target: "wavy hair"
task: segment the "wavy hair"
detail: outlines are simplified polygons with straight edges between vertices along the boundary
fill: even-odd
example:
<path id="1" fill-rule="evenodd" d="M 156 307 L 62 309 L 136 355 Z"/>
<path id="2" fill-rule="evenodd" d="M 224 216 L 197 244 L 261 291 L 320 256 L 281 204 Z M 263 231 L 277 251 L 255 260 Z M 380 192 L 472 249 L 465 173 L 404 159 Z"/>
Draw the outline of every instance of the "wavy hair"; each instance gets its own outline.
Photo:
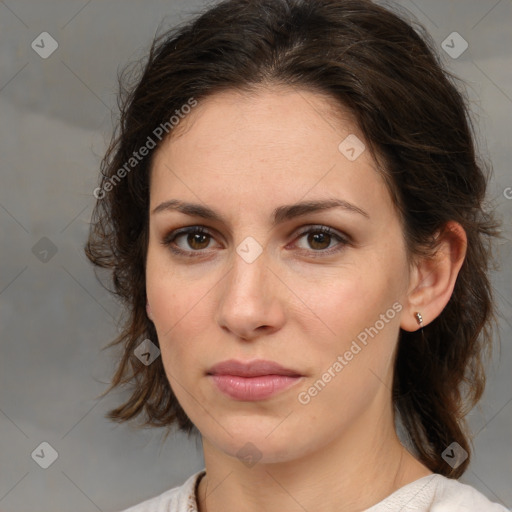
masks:
<path id="1" fill-rule="evenodd" d="M 393 401 L 419 460 L 433 471 L 455 479 L 464 473 L 471 458 L 452 469 L 440 455 L 455 440 L 470 454 L 470 439 L 465 421 L 466 414 L 480 399 L 485 386 L 484 357 L 491 345 L 494 308 L 489 276 L 493 237 L 498 234 L 498 223 L 484 205 L 490 167 L 476 155 L 476 141 L 466 95 L 456 78 L 444 66 L 427 31 L 420 24 L 368 0 L 223 0 L 188 22 L 155 37 L 146 58 L 138 68 L 128 68 L 120 78 L 119 121 L 101 165 L 102 176 L 85 253 L 94 266 L 109 270 L 111 291 L 121 299 L 127 311 L 121 334 L 107 346 L 119 345 L 122 355 L 108 390 L 129 384 L 130 394 L 124 403 L 108 413 L 110 419 L 121 422 L 142 416 L 146 425 L 176 427 L 190 433 L 195 429 L 170 388 L 160 357 L 147 367 L 134 356 L 134 350 L 145 337 L 158 342 L 155 328 L 146 315 L 145 264 L 148 236 L 149 178 L 152 157 L 159 143 L 136 161 L 130 161 L 156 130 L 193 98 L 197 101 L 223 90 L 253 90 L 266 83 L 316 91 L 331 98 L 335 104 L 351 111 L 383 175 L 400 217 L 409 256 L 435 253 L 435 237 L 451 220 L 460 223 L 467 235 L 467 253 L 448 304 L 437 318 L 418 332 L 400 331 L 395 361 Z"/>

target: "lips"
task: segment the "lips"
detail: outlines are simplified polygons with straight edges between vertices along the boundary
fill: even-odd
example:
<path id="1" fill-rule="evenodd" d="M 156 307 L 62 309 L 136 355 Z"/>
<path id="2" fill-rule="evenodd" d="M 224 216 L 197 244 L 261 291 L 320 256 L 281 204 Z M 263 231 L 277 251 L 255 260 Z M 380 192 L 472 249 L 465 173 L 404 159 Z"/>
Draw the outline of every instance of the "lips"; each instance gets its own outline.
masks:
<path id="1" fill-rule="evenodd" d="M 286 368 L 272 361 L 258 360 L 243 363 L 235 360 L 228 360 L 215 365 L 206 373 L 220 391 L 234 400 L 250 401 L 263 400 L 287 389 L 302 379 L 303 375 L 292 369 Z"/>
<path id="2" fill-rule="evenodd" d="M 272 361 L 260 360 L 251 361 L 246 363 L 233 360 L 229 360 L 217 364 L 212 367 L 208 373 L 214 375 L 232 375 L 244 377 L 254 377 L 268 375 L 297 376 L 300 376 L 300 373 L 291 369 L 286 368 Z"/>

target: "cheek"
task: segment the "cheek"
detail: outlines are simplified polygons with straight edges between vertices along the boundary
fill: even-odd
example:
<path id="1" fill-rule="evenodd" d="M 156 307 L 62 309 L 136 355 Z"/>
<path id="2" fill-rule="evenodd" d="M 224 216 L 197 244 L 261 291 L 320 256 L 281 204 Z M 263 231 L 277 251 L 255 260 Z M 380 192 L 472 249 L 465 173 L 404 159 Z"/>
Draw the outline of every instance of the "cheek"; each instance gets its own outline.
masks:
<path id="1" fill-rule="evenodd" d="M 398 291 L 393 283 L 374 270 L 365 274 L 352 271 L 349 276 L 331 280 L 325 286 L 321 286 L 322 292 L 309 297 L 315 304 L 314 310 L 321 322 L 315 321 L 316 326 L 328 325 L 327 336 L 312 333 L 304 339 L 304 352 L 307 360 L 313 361 L 313 374 L 306 384 L 300 391 L 304 392 L 303 398 L 310 398 L 313 405 L 308 411 L 315 411 L 322 419 L 335 425 L 339 424 L 339 414 L 344 415 L 348 418 L 360 413 L 366 408 L 389 378 L 393 363 L 393 356 L 399 329 L 399 312 L 402 306 L 397 299 Z M 299 329 L 303 332 L 310 328 L 305 320 Z"/>
<path id="2" fill-rule="evenodd" d="M 168 260 L 162 257 L 158 258 L 148 253 L 146 276 L 146 290 L 148 302 L 151 306 L 151 317 L 157 333 L 164 363 L 170 371 L 177 361 L 187 363 L 197 351 L 192 349 L 197 340 L 201 339 L 201 332 L 212 326 L 208 324 L 206 309 L 211 307 L 208 292 L 216 282 L 209 279 L 192 279 L 179 271 L 172 268 Z"/>
<path id="3" fill-rule="evenodd" d="M 393 356 L 399 331 L 402 291 L 405 285 L 401 254 L 390 252 L 385 259 L 377 250 L 358 258 L 354 258 L 350 264 L 331 273 L 322 275 L 314 284 L 301 281 L 300 294 L 307 298 L 306 303 L 316 315 L 312 322 L 305 319 L 312 318 L 311 311 L 305 311 L 296 317 L 302 322 L 299 328 L 305 334 L 304 349 L 308 360 L 313 361 L 314 376 L 307 385 L 313 385 L 320 380 L 319 385 L 323 396 L 314 402 L 322 413 L 337 415 L 331 409 L 332 404 L 343 403 L 352 407 L 365 407 L 384 382 L 388 381 L 393 365 Z M 336 378 L 324 373 L 330 369 Z M 323 383 L 328 381 L 328 385 L 323 389 Z"/>
<path id="4" fill-rule="evenodd" d="M 154 247 L 155 242 L 150 242 L 147 258 L 146 269 L 146 289 L 147 299 L 151 307 L 153 321 L 158 331 L 167 332 L 182 318 L 194 303 L 194 298 L 199 286 L 188 283 L 181 277 L 178 269 L 173 265 L 169 256 L 163 249 Z"/>
<path id="5" fill-rule="evenodd" d="M 295 280 L 294 291 L 298 297 L 303 298 L 303 312 L 295 318 L 302 322 L 302 330 L 312 334 L 316 333 L 315 343 L 319 343 L 325 348 L 335 343 L 336 349 L 340 349 L 350 340 L 379 320 L 381 314 L 385 314 L 400 297 L 401 282 L 389 275 L 389 266 L 386 272 L 377 261 L 361 260 L 361 263 L 338 269 L 334 272 L 325 273 L 321 276 L 317 274 L 315 280 Z M 395 311 L 391 310 L 386 320 L 393 324 Z"/>

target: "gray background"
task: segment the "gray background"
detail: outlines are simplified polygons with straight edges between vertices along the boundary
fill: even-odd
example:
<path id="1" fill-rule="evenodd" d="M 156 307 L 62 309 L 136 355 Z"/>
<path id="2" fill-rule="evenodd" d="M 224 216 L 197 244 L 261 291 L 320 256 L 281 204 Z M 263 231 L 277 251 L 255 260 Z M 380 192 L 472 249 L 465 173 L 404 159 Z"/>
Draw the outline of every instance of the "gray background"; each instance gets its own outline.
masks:
<path id="1" fill-rule="evenodd" d="M 119 306 L 98 284 L 82 250 L 87 233 L 100 160 L 111 132 L 111 110 L 115 105 L 117 68 L 143 55 L 162 19 L 165 27 L 186 19 L 206 1 L 109 1 L 0 0 L 0 137 L 1 161 L 0 217 L 1 233 L 0 306 L 1 349 L 0 368 L 0 510 L 4 512 L 36 511 L 115 511 L 146 499 L 183 482 L 190 474 L 204 467 L 199 442 L 179 434 L 162 443 L 161 431 L 109 423 L 102 415 L 122 398 L 118 392 L 99 401 L 96 397 L 106 388 L 116 353 L 101 350 L 115 335 Z M 502 269 L 492 275 L 501 308 L 500 326 L 501 348 L 497 347 L 489 370 L 488 387 L 480 406 L 470 413 L 470 424 L 476 436 L 473 463 L 462 479 L 492 498 L 512 508 L 512 422 L 511 349 L 512 289 L 510 229 L 512 202 L 504 192 L 512 186 L 510 128 L 512 109 L 512 0 L 452 0 L 403 0 L 398 3 L 427 27 L 448 67 L 467 82 L 484 158 L 492 160 L 495 176 L 488 194 L 504 220 L 504 239 L 498 251 Z M 49 58 L 43 59 L 30 47 L 33 40 L 45 30 L 57 40 L 59 47 Z M 46 471 L 35 463 L 30 454 L 44 440 L 58 452 L 58 459 Z M 469 43 L 470 47 L 455 60 L 445 53 L 440 43 L 455 30 Z M 41 262 L 40 244 L 33 248 L 43 236 L 48 238 L 58 251 Z M 43 249 L 52 247 L 43 241 Z"/>

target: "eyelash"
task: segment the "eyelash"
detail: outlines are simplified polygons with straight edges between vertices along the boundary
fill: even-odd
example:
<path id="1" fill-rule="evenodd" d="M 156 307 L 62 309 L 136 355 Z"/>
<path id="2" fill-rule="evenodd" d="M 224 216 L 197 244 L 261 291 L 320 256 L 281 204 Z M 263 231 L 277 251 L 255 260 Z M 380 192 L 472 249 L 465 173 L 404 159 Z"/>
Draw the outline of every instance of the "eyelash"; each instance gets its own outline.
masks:
<path id="1" fill-rule="evenodd" d="M 213 238 L 213 236 L 204 226 L 191 226 L 189 227 L 170 232 L 162 241 L 162 245 L 168 247 L 170 251 L 177 255 L 190 258 L 203 256 L 202 252 L 208 249 L 186 251 L 178 248 L 173 244 L 178 237 L 190 234 L 201 234 L 209 236 Z M 298 233 L 297 237 L 300 238 L 311 233 L 318 234 L 326 234 L 336 239 L 339 243 L 333 248 L 322 250 L 311 250 L 313 257 L 323 257 L 328 256 L 343 250 L 345 246 L 349 244 L 350 240 L 348 236 L 343 236 L 327 226 L 318 225 L 316 226 L 310 226 L 308 229 Z M 308 249 L 302 249 L 304 252 Z"/>

